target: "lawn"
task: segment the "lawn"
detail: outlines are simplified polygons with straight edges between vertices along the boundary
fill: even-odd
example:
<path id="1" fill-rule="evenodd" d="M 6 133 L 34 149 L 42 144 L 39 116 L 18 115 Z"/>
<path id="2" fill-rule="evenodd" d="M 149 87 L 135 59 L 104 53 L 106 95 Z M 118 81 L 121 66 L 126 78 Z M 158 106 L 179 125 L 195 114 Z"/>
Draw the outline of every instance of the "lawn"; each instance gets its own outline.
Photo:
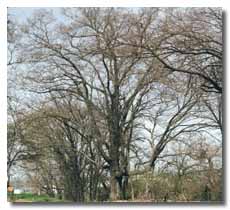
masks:
<path id="1" fill-rule="evenodd" d="M 47 195 L 37 195 L 30 193 L 22 193 L 20 194 L 14 195 L 9 199 L 11 203 L 12 202 L 16 203 L 23 202 L 66 202 L 63 200 L 61 200 L 57 198 L 50 197 Z"/>

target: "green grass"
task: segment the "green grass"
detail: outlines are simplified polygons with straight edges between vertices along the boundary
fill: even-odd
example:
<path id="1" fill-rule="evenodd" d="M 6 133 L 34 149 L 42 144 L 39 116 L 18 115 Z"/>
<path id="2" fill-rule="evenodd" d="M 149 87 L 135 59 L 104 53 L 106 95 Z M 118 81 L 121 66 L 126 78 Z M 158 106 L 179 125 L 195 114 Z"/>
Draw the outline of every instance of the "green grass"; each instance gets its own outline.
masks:
<path id="1" fill-rule="evenodd" d="M 23 201 L 27 202 L 25 201 L 32 202 L 65 202 L 62 200 L 58 200 L 60 199 L 50 197 L 47 195 L 37 195 L 30 193 L 20 193 L 22 194 L 13 195 L 13 199 L 10 199 L 14 202 L 18 202 L 16 201 L 20 200 L 23 202 Z"/>

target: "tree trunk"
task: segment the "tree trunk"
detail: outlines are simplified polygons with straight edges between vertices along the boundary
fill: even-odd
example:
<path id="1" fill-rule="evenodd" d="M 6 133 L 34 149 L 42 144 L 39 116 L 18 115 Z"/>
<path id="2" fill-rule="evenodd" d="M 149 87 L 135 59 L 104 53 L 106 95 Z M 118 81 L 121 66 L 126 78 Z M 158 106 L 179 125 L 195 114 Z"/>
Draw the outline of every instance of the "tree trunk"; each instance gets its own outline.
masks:
<path id="1" fill-rule="evenodd" d="M 118 197 L 118 190 L 116 176 L 114 175 L 111 176 L 110 185 L 111 185 L 110 188 L 110 200 L 113 201 L 120 199 Z"/>
<path id="2" fill-rule="evenodd" d="M 111 159 L 110 166 L 110 200 L 115 201 L 113 200 L 118 200 L 119 196 L 118 195 L 118 182 L 117 178 L 119 175 L 119 155 L 120 139 L 120 135 L 119 131 L 117 127 L 113 125 L 112 128 L 114 128 L 112 131 L 111 138 L 111 142 L 110 155 Z"/>

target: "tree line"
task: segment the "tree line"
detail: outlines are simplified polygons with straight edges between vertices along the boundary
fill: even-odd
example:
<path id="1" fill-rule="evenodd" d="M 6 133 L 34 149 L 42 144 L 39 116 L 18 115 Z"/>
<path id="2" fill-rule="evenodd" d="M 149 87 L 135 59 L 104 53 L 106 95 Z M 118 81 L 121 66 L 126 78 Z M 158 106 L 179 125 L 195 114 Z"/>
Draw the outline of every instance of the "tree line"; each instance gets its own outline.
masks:
<path id="1" fill-rule="evenodd" d="M 141 8 L 137 9 L 121 8 L 64 8 L 59 10 L 59 16 L 51 10 L 37 10 L 26 21 L 21 22 L 9 12 L 8 23 L 8 182 L 17 174 L 17 168 L 22 168 L 30 184 L 35 191 L 77 202 L 96 201 L 136 200 L 140 199 L 156 201 L 183 200 L 189 201 L 206 199 L 213 200 L 221 200 L 222 184 L 222 137 L 223 133 L 222 118 L 223 69 L 222 54 L 222 11 L 218 8 Z"/>

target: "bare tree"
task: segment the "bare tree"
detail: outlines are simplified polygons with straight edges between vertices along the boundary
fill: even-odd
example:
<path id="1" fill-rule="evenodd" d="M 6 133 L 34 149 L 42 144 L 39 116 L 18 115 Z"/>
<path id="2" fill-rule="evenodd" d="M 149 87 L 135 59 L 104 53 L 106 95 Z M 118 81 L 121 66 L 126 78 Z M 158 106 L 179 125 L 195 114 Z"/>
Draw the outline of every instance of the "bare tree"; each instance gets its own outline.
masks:
<path id="1" fill-rule="evenodd" d="M 33 148 L 37 155 L 37 169 L 30 168 L 32 174 L 36 171 L 41 188 L 51 195 L 54 193 L 53 186 L 64 191 L 64 195 L 67 200 L 80 201 L 104 200 L 108 192 L 111 201 L 129 198 L 129 186 L 132 184 L 132 197 L 135 198 L 133 178 L 129 184 L 129 176 L 145 178 L 145 194 L 149 196 L 149 191 L 153 187 L 147 180 L 153 180 L 155 166 L 162 167 L 162 162 L 175 163 L 180 175 L 181 170 L 187 170 L 184 164 L 187 154 L 167 158 L 167 152 L 182 142 L 189 144 L 191 136 L 207 135 L 212 139 L 222 131 L 222 104 L 221 100 L 222 86 L 222 15 L 219 9 L 171 9 L 156 8 L 132 9 L 110 8 L 65 8 L 60 13 L 63 21 L 49 10 L 37 10 L 24 24 L 17 24 L 16 33 L 8 37 L 17 37 L 16 43 L 9 41 L 15 50 L 9 51 L 9 66 L 17 66 L 20 70 L 20 81 L 16 82 L 17 90 L 12 91 L 19 99 L 23 115 L 22 119 L 17 115 L 14 124 L 23 125 L 21 132 L 24 146 Z M 9 33 L 15 25 L 9 17 Z M 179 176 L 177 186 L 182 185 L 182 178 Z M 31 160 L 27 160 L 29 169 Z"/>
<path id="2" fill-rule="evenodd" d="M 193 9 L 185 8 L 187 9 L 167 9 L 162 13 L 162 17 L 158 25 L 161 29 L 151 40 L 151 35 L 154 31 L 151 31 L 145 35 L 145 39 L 138 42 L 131 40 L 130 39 L 128 44 L 132 46 L 140 47 L 147 50 L 153 57 L 158 59 L 164 66 L 168 70 L 172 72 L 177 72 L 192 75 L 198 78 L 202 89 L 207 92 L 213 92 L 221 94 L 223 91 L 222 82 L 223 66 L 222 62 L 223 54 L 222 31 L 222 10 L 219 8 L 209 8 L 203 9 L 199 8 Z M 140 37 L 140 33 L 136 33 L 136 37 Z M 159 42 L 155 42 L 156 38 Z"/>
<path id="3" fill-rule="evenodd" d="M 91 117 L 91 126 L 95 135 L 99 151 L 109 166 L 111 178 L 111 200 L 117 199 L 117 182 L 123 198 L 125 197 L 126 187 L 125 180 L 128 176 L 128 165 L 129 147 L 131 139 L 131 131 L 130 127 L 140 111 L 142 105 L 147 102 L 145 97 L 151 90 L 152 84 L 160 79 L 161 74 L 161 66 L 157 64 L 157 60 L 145 57 L 141 50 L 138 52 L 135 48 L 126 46 L 119 43 L 120 39 L 128 39 L 132 37 L 132 30 L 135 30 L 140 21 L 138 15 L 135 16 L 129 15 L 127 20 L 128 13 L 123 10 L 105 9 L 82 9 L 75 13 L 68 12 L 71 23 L 68 25 L 62 25 L 54 29 L 52 27 L 53 23 L 52 17 L 46 15 L 42 12 L 38 14 L 24 30 L 29 45 L 27 50 L 30 55 L 28 62 L 32 63 L 32 69 L 33 73 L 26 77 L 30 83 L 39 84 L 40 90 L 38 86 L 31 90 L 38 93 L 66 92 L 71 94 L 84 103 Z M 102 135 L 100 129 L 100 123 L 104 123 L 108 131 L 108 140 L 102 139 Z M 157 13 L 157 11 L 147 18 L 152 19 Z M 46 73 L 42 72 L 43 64 L 47 70 Z M 100 116 L 101 122 L 96 119 L 96 116 Z M 148 20 L 143 24 L 149 25 Z M 54 35 L 52 30 L 56 30 Z"/>

